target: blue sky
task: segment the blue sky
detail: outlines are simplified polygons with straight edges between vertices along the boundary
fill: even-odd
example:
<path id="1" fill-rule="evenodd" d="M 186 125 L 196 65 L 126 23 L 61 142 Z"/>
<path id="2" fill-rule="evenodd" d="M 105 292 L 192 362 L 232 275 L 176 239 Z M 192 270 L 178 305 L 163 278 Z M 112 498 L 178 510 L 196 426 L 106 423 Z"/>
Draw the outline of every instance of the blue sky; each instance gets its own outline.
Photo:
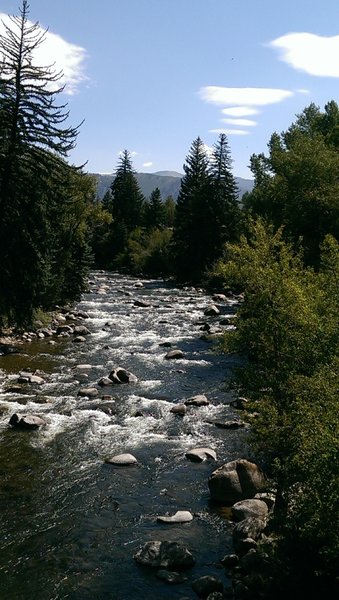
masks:
<path id="1" fill-rule="evenodd" d="M 305 106 L 314 102 L 322 108 L 331 98 L 339 102 L 339 1 L 285 0 L 281 2 L 270 0 L 95 0 L 58 0 L 54 2 L 30 0 L 30 19 L 50 29 L 38 60 L 44 64 L 55 61 L 65 72 L 65 96 L 70 112 L 70 124 L 74 125 L 85 119 L 80 132 L 77 145 L 69 160 L 77 165 L 87 161 L 87 171 L 110 173 L 115 169 L 120 151 L 126 148 L 132 153 L 136 171 L 153 172 L 161 170 L 180 171 L 193 140 L 199 135 L 208 147 L 212 146 L 222 130 L 227 134 L 233 161 L 233 172 L 235 176 L 252 177 L 247 164 L 252 153 L 265 152 L 271 133 L 286 129 Z M 18 13 L 19 0 L 0 0 L 0 16 Z"/>

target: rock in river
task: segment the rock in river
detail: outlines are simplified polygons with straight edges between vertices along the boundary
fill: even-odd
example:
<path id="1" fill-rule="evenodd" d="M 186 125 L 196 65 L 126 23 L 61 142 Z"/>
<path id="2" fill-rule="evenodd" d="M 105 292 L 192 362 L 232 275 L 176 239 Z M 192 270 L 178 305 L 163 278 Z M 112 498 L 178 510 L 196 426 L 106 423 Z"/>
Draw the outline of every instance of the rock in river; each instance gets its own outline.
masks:
<path id="1" fill-rule="evenodd" d="M 87 397 L 92 398 L 97 397 L 99 392 L 98 391 L 96 388 L 81 388 L 78 392 L 78 396 L 83 397 Z"/>
<path id="2" fill-rule="evenodd" d="M 261 469 L 255 464 L 244 459 L 240 459 L 225 464 L 213 472 L 208 482 L 211 495 L 213 499 L 227 504 L 231 504 L 240 500 L 252 497 L 258 492 L 264 489 L 266 481 Z"/>
<path id="3" fill-rule="evenodd" d="M 196 462 L 202 462 L 208 459 L 216 460 L 217 456 L 215 451 L 209 448 L 201 447 L 203 448 L 197 448 L 190 450 L 186 452 L 185 456 L 189 459 Z"/>
<path id="4" fill-rule="evenodd" d="M 111 371 L 109 375 L 109 379 L 111 379 L 114 383 L 118 384 L 131 383 L 135 383 L 137 382 L 137 378 L 135 375 L 123 368 L 116 368 Z"/>
<path id="5" fill-rule="evenodd" d="M 188 406 L 196 406 L 198 407 L 205 406 L 209 405 L 209 402 L 207 398 L 204 394 L 200 394 L 189 398 L 185 401 L 185 405 Z"/>
<path id="6" fill-rule="evenodd" d="M 165 355 L 165 359 L 169 360 L 174 359 L 180 359 L 184 357 L 184 353 L 182 350 L 176 349 L 174 349 L 170 351 Z"/>
<path id="7" fill-rule="evenodd" d="M 168 541 L 149 541 L 134 555 L 134 559 L 140 564 L 151 567 L 171 569 L 176 568 L 182 569 L 192 567 L 195 563 L 195 559 L 189 550 L 184 546 L 176 542 Z"/>
<path id="8" fill-rule="evenodd" d="M 247 499 L 235 503 L 232 507 L 232 516 L 235 521 L 240 521 L 246 518 L 251 517 L 256 517 L 264 520 L 268 515 L 268 509 L 267 505 L 263 500 L 257 499 Z"/>
<path id="9" fill-rule="evenodd" d="M 126 453 L 124 454 L 116 455 L 111 458 L 106 459 L 105 461 L 106 463 L 115 465 L 120 466 L 128 466 L 137 464 L 137 459 L 132 454 Z"/>
<path id="10" fill-rule="evenodd" d="M 37 429 L 41 426 L 46 425 L 46 421 L 38 416 L 29 414 L 27 415 L 19 415 L 15 413 L 11 417 L 9 423 L 11 425 L 14 427 L 26 429 Z"/>
<path id="11" fill-rule="evenodd" d="M 188 511 L 177 511 L 174 515 L 170 516 L 159 516 L 157 517 L 157 521 L 165 523 L 184 523 L 191 522 L 193 519 L 193 515 Z"/>

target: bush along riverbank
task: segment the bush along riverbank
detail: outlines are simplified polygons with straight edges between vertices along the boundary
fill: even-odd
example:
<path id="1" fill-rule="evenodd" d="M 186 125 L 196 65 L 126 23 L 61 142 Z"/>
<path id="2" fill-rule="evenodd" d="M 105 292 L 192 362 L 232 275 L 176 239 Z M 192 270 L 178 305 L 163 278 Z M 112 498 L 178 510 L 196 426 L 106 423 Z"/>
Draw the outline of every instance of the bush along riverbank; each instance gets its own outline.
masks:
<path id="1" fill-rule="evenodd" d="M 252 428 L 250 443 L 254 454 L 275 482 L 276 496 L 273 518 L 269 520 L 270 542 L 261 557 L 241 559 L 237 570 L 246 571 L 258 562 L 258 569 L 246 574 L 246 584 L 252 582 L 255 589 L 243 591 L 250 597 L 258 593 L 266 598 L 318 598 L 320 593 L 334 598 L 337 582 L 337 558 L 339 554 L 339 535 L 337 525 L 338 472 L 337 465 L 339 422 L 337 406 L 337 394 L 339 383 L 339 245 L 333 237 L 327 236 L 322 244 L 319 270 L 304 267 L 301 257 L 282 239 L 282 231 L 275 232 L 262 221 L 255 222 L 247 238 L 243 237 L 239 245 L 227 245 L 225 257 L 216 267 L 214 275 L 226 287 L 231 286 L 244 292 L 244 299 L 237 313 L 236 329 L 226 332 L 222 345 L 224 352 L 237 352 L 244 360 L 243 365 L 236 370 L 234 382 L 239 394 L 247 398 L 239 404 L 251 418 Z"/>

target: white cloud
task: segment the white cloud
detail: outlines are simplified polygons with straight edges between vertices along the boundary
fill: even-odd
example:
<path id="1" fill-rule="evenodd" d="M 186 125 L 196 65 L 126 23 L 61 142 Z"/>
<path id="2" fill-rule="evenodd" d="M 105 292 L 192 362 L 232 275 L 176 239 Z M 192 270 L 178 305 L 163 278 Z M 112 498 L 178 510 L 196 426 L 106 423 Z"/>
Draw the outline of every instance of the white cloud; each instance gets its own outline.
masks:
<path id="1" fill-rule="evenodd" d="M 240 118 L 225 118 L 220 120 L 226 124 L 240 126 L 245 126 L 252 127 L 257 125 L 257 122 L 253 120 Z"/>
<path id="2" fill-rule="evenodd" d="M 249 131 L 238 129 L 232 129 L 216 128 L 218 129 L 213 129 L 209 130 L 210 133 L 214 133 L 221 134 L 223 133 L 227 135 L 238 135 L 240 136 L 249 134 Z"/>
<path id="3" fill-rule="evenodd" d="M 47 31 L 44 39 L 40 46 L 33 52 L 33 65 L 45 67 L 52 65 L 55 72 L 63 71 L 62 77 L 52 89 L 56 89 L 65 84 L 65 94 L 72 95 L 77 91 L 79 84 L 88 78 L 84 74 L 84 60 L 87 54 L 84 48 L 68 42 L 58 35 Z M 0 13 L 0 34 L 5 34 L 4 23 L 13 30 L 17 31 L 8 14 Z M 44 29 L 39 26 L 39 33 L 43 33 Z M 33 26 L 32 22 L 28 21 L 26 25 Z"/>
<path id="4" fill-rule="evenodd" d="M 232 106 L 234 107 L 226 108 L 222 109 L 222 113 L 229 116 L 234 117 L 242 117 L 254 115 L 258 114 L 261 112 L 257 109 L 249 106 Z"/>
<path id="5" fill-rule="evenodd" d="M 323 77 L 339 77 L 339 63 L 338 59 L 339 51 L 339 35 L 335 36 L 321 36 L 305 32 L 289 33 L 272 41 L 268 45 L 274 48 L 277 48 L 280 53 L 280 59 L 294 68 L 305 72 L 311 75 Z"/>
<path id="6" fill-rule="evenodd" d="M 309 95 L 311 93 L 310 90 L 302 88 L 301 89 L 297 89 L 296 91 L 301 94 L 305 95 Z"/>
<path id="7" fill-rule="evenodd" d="M 146 167 L 151 167 L 153 164 L 153 162 L 146 162 L 141 166 Z"/>
<path id="8" fill-rule="evenodd" d="M 287 90 L 276 88 L 230 88 L 218 86 L 205 86 L 200 89 L 199 94 L 200 98 L 205 102 L 220 105 L 232 105 L 261 106 L 280 102 L 294 95 L 293 92 Z"/>

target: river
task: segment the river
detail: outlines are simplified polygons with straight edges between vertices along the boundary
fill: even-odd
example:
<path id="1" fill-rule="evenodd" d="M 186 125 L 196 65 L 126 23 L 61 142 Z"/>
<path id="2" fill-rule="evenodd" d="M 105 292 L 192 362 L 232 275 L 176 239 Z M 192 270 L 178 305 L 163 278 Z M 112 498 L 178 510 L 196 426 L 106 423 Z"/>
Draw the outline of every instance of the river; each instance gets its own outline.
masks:
<path id="1" fill-rule="evenodd" d="M 47 338 L 23 344 L 20 354 L 0 356 L 0 467 L 1 477 L 0 600 L 114 600 L 196 598 L 191 586 L 193 580 L 203 575 L 214 574 L 229 583 L 218 562 L 231 548 L 231 529 L 226 510 L 210 503 L 207 481 L 210 474 L 218 466 L 243 455 L 244 432 L 218 429 L 212 421 L 235 417 L 227 384 L 235 359 L 218 353 L 201 329 L 206 321 L 217 327 L 221 318 L 234 315 L 237 303 L 231 300 L 220 304 L 221 317 L 204 317 L 204 309 L 213 302 L 203 291 L 176 288 L 160 280 L 139 280 L 111 273 L 96 272 L 91 275 L 90 290 L 75 307 L 89 315 L 83 322 L 91 332 L 83 343 L 75 344 L 72 337 L 55 337 L 53 346 Z M 179 541 L 189 547 L 196 559 L 196 566 L 186 573 L 188 580 L 180 585 L 170 585 L 158 580 L 154 571 L 138 566 L 132 557 L 141 545 L 153 539 Z M 137 376 L 138 383 L 101 388 L 97 399 L 79 398 L 78 391 L 82 386 L 92 387 L 115 366 L 124 367 Z M 36 431 L 21 431 L 8 425 L 12 413 L 32 413 L 43 417 L 48 424 Z M 172 406 L 196 394 L 205 394 L 210 402 L 209 406 L 188 408 L 184 417 L 169 412 Z M 183 525 L 157 524 L 156 516 L 188 509 L 194 514 L 194 521 Z M 184 455 L 188 449 L 208 446 L 217 452 L 217 461 L 191 462 Z M 41 371 L 46 382 L 42 385 L 25 384 L 21 390 L 14 388 L 20 370 Z M 105 458 L 124 452 L 132 453 L 138 460 L 138 466 L 116 467 L 105 463 Z M 165 360 L 164 342 L 184 351 L 183 359 Z M 135 306 L 135 300 L 146 300 L 149 306 Z M 91 365 L 85 370 L 76 368 L 81 364 Z M 113 396 L 102 401 L 101 395 Z"/>

